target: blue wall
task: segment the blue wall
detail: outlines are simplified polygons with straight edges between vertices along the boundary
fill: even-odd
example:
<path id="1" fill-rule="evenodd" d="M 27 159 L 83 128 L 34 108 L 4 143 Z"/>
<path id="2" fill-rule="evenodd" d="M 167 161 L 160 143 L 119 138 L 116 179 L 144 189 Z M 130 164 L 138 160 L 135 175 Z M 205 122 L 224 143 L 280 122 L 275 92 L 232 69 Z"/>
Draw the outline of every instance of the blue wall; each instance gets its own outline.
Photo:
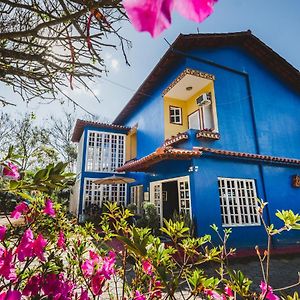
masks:
<path id="1" fill-rule="evenodd" d="M 255 179 L 258 197 L 262 197 L 263 193 L 263 190 L 259 167 L 256 165 L 245 163 L 238 161 L 233 161 L 221 159 L 205 158 L 194 159 L 194 164 L 198 166 L 198 172 L 193 173 L 192 207 L 197 227 L 197 233 L 200 235 L 211 233 L 210 227 L 213 223 L 217 225 L 222 232 L 222 225 L 220 204 L 218 188 L 218 177 L 240 178 L 251 179 Z M 262 246 L 265 242 L 265 236 L 263 226 L 244 226 L 240 227 L 233 227 L 232 234 L 228 245 L 242 248 L 253 247 L 257 244 Z M 216 236 L 212 235 L 215 237 L 214 242 L 219 242 Z"/>
<path id="2" fill-rule="evenodd" d="M 86 126 L 84 129 L 83 134 L 84 138 L 83 142 L 82 161 L 81 171 L 80 178 L 80 185 L 79 202 L 79 206 L 78 213 L 81 214 L 83 213 L 83 200 L 84 186 L 84 182 L 85 178 L 96 178 L 94 179 L 108 177 L 113 175 L 113 173 L 92 172 L 88 171 L 90 172 L 85 171 L 86 167 L 86 157 L 87 153 L 88 137 L 88 130 L 102 132 L 107 132 L 119 134 L 126 134 L 127 130 L 119 130 L 117 131 L 113 129 L 109 128 L 96 128 L 92 126 Z M 128 194 L 128 187 L 127 189 L 127 196 Z"/>
<path id="3" fill-rule="evenodd" d="M 125 125 L 133 126 L 138 122 L 138 158 L 148 155 L 163 144 L 164 138 L 163 102 L 162 91 L 186 68 L 191 68 L 212 74 L 216 76 L 215 84 L 216 104 L 219 130 L 221 137 L 219 141 L 207 141 L 195 139 L 195 131 L 189 130 L 190 139 L 177 147 L 190 149 L 194 146 L 203 146 L 221 149 L 294 158 L 300 158 L 300 95 L 292 90 L 276 75 L 271 72 L 255 58 L 239 47 L 220 47 L 216 48 L 199 49 L 187 52 L 177 64 L 152 92 L 127 120 Z M 267 222 L 274 223 L 278 228 L 282 225 L 275 215 L 277 209 L 292 209 L 297 213 L 300 209 L 300 189 L 291 188 L 291 176 L 300 173 L 300 167 L 286 167 L 279 164 L 269 164 L 232 159 L 223 159 L 204 156 L 192 161 L 199 167 L 198 172 L 188 173 L 187 169 L 191 162 L 177 162 L 172 161 L 161 163 L 153 170 L 149 170 L 156 176 L 149 174 L 140 175 L 137 183 L 143 184 L 146 191 L 150 181 L 186 175 L 190 175 L 193 213 L 197 223 L 198 233 L 201 235 L 209 232 L 209 226 L 214 222 L 222 229 L 217 177 L 250 178 L 256 181 L 258 197 L 262 198 L 269 203 L 265 215 Z M 234 227 L 230 242 L 232 246 L 244 247 L 253 247 L 257 244 L 264 245 L 266 241 L 266 235 L 262 226 Z M 274 246 L 300 242 L 300 233 L 293 231 L 281 235 L 272 240 Z M 197 58 L 209 60 L 224 66 L 218 66 L 197 60 Z"/>

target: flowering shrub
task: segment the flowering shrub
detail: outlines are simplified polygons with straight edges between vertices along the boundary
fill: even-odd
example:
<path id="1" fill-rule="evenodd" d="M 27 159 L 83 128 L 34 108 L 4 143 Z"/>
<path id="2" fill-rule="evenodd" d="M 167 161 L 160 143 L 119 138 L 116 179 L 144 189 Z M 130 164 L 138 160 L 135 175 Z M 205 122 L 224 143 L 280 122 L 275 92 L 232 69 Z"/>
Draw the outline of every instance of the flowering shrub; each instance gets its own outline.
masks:
<path id="1" fill-rule="evenodd" d="M 76 225 L 76 220 L 67 218 L 63 206 L 54 200 L 55 191 L 63 186 L 64 179 L 69 175 L 63 173 L 63 167 L 51 165 L 28 178 L 23 174 L 22 179 L 17 182 L 4 177 L 2 185 L 5 191 L 24 198 L 15 208 L 10 216 L 13 220 L 17 219 L 23 222 L 17 226 L 8 217 L 8 224 L 0 226 L 0 299 L 78 299 L 82 300 L 95 299 L 132 299 L 136 300 L 181 299 L 195 298 L 224 300 L 229 299 L 262 299 L 279 300 L 279 289 L 275 292 L 269 284 L 269 270 L 270 242 L 263 256 L 258 248 L 257 252 L 263 272 L 259 293 L 252 290 L 252 283 L 240 270 L 232 270 L 228 264 L 228 258 L 234 254 L 234 249 L 227 249 L 227 243 L 231 230 L 227 228 L 222 234 L 215 225 L 211 227 L 220 237 L 221 245 L 216 247 L 212 245 L 210 235 L 195 238 L 190 236 L 188 227 L 181 221 L 165 220 L 165 226 L 160 230 L 170 240 L 166 244 L 158 237 L 153 235 L 150 228 L 138 228 L 128 222 L 133 214 L 129 210 L 118 207 L 116 203 L 108 204 L 99 224 L 101 231 L 96 231 L 93 225 L 88 223 L 83 226 Z M 283 211 L 276 214 L 284 223 L 282 228 L 267 227 L 262 219 L 269 238 L 273 235 L 292 229 L 300 229 L 300 216 L 290 211 Z M 202 266 L 209 261 L 218 263 L 220 267 L 215 276 L 208 276 Z M 260 215 L 262 216 L 266 203 L 260 202 Z M 298 299 L 297 293 L 281 299 Z"/>

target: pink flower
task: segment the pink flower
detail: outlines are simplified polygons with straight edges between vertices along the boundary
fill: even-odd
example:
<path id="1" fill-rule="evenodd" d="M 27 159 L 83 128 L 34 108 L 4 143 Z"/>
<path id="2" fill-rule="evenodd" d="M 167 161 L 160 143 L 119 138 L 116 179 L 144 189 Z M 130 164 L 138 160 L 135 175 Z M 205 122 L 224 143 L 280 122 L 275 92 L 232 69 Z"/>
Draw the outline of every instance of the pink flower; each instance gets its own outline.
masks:
<path id="1" fill-rule="evenodd" d="M 146 300 L 146 297 L 137 290 L 136 289 L 135 294 L 134 300 Z"/>
<path id="2" fill-rule="evenodd" d="M 161 282 L 157 280 L 155 281 L 154 282 L 154 289 L 151 294 L 151 299 L 154 298 L 159 298 L 157 299 L 161 298 L 162 294 L 161 288 L 162 290 Z"/>
<path id="3" fill-rule="evenodd" d="M 13 262 L 13 255 L 11 251 L 9 251 L 1 249 L 0 254 L 0 275 L 2 275 L 5 279 L 13 281 L 17 278 L 14 265 Z"/>
<path id="4" fill-rule="evenodd" d="M 114 252 L 110 251 L 109 254 L 109 256 L 104 258 L 103 260 L 103 264 L 101 270 L 100 268 L 100 272 L 104 275 L 106 279 L 110 279 L 112 274 L 115 272 L 114 265 L 116 261 L 116 255 Z"/>
<path id="5" fill-rule="evenodd" d="M 38 275 L 32 276 L 28 281 L 25 287 L 22 292 L 23 295 L 25 296 L 29 296 L 33 297 L 38 295 L 41 287 L 42 279 L 41 275 L 39 273 Z"/>
<path id="6" fill-rule="evenodd" d="M 45 203 L 45 207 L 43 211 L 46 214 L 52 217 L 55 217 L 56 215 L 55 210 L 53 208 L 53 201 L 52 203 L 51 199 L 47 199 Z"/>
<path id="7" fill-rule="evenodd" d="M 48 298 L 52 299 L 63 300 L 72 299 L 73 292 L 75 287 L 74 283 L 70 281 L 65 279 L 63 274 L 58 274 L 49 273 L 45 278 L 45 280 L 42 289 L 44 293 Z"/>
<path id="8" fill-rule="evenodd" d="M 34 239 L 33 236 L 33 234 L 30 228 L 28 228 L 24 233 L 18 246 L 16 250 L 16 252 L 18 255 L 18 257 L 19 261 L 23 262 L 27 257 L 32 257 L 33 253 L 33 247 L 32 249 Z"/>
<path id="9" fill-rule="evenodd" d="M 27 213 L 29 209 L 29 208 L 26 202 L 22 202 L 16 206 L 14 210 L 11 214 L 11 218 L 17 219 L 21 218 L 20 217 L 23 213 Z"/>
<path id="10" fill-rule="evenodd" d="M 0 241 L 3 241 L 4 240 L 7 229 L 6 226 L 0 226 Z"/>
<path id="11" fill-rule="evenodd" d="M 87 290 L 83 291 L 81 288 L 81 294 L 79 300 L 90 300 L 90 297 L 88 295 L 88 291 Z"/>
<path id="12" fill-rule="evenodd" d="M 218 300 L 224 300 L 224 297 L 215 291 L 210 289 L 204 289 L 204 294 L 211 297 L 211 299 Z"/>
<path id="13" fill-rule="evenodd" d="M 153 267 L 151 263 L 147 260 L 143 260 L 142 263 L 142 268 L 143 270 L 146 274 L 151 276 L 152 274 L 153 276 Z"/>
<path id="14" fill-rule="evenodd" d="M 224 290 L 226 294 L 230 297 L 234 297 L 234 295 L 232 289 L 228 286 L 226 286 Z"/>
<path id="15" fill-rule="evenodd" d="M 97 272 L 92 278 L 91 283 L 91 288 L 94 295 L 101 295 L 103 293 L 102 288 L 104 285 L 105 281 L 105 277 L 101 272 Z"/>
<path id="16" fill-rule="evenodd" d="M 63 232 L 62 229 L 59 233 L 59 235 L 57 243 L 57 247 L 64 250 L 66 249 L 65 241 L 65 237 Z"/>
<path id="17" fill-rule="evenodd" d="M 268 286 L 267 285 L 265 282 L 261 281 L 260 287 L 262 292 L 261 295 L 262 296 L 264 297 L 265 295 L 265 299 L 272 300 L 280 300 L 280 298 L 274 294 L 273 293 L 272 287 Z"/>
<path id="18" fill-rule="evenodd" d="M 45 259 L 44 254 L 44 249 L 47 244 L 47 240 L 43 238 L 42 234 L 39 234 L 35 241 L 32 244 L 34 254 L 42 261 L 46 260 Z"/>
<path id="19" fill-rule="evenodd" d="M 4 167 L 3 171 L 3 175 L 13 180 L 18 180 L 20 178 L 19 169 L 18 171 L 18 166 L 13 164 L 14 163 L 9 162 L 8 161 L 7 166 Z"/>
<path id="20" fill-rule="evenodd" d="M 9 290 L 9 291 L 1 293 L 0 296 L 0 300 L 20 300 L 21 298 L 21 293 L 19 291 Z"/>
<path id="21" fill-rule="evenodd" d="M 175 10 L 181 14 L 184 17 L 195 22 L 201 22 L 205 20 L 213 11 L 213 5 L 218 1 L 216 0 L 190 0 L 186 1 L 179 0 L 175 1 Z"/>
<path id="22" fill-rule="evenodd" d="M 92 276 L 94 269 L 94 265 L 92 261 L 90 260 L 86 260 L 81 266 L 81 268 L 83 272 L 84 276 L 88 276 L 88 277 Z"/>
<path id="23" fill-rule="evenodd" d="M 143 0 L 123 0 L 123 5 L 129 18 L 136 30 L 141 31 L 147 31 L 154 37 L 158 36 L 161 32 L 170 26 L 171 22 L 171 13 L 173 9 L 177 10 L 184 17 L 197 22 L 201 22 L 213 12 L 213 6 L 217 0 Z"/>

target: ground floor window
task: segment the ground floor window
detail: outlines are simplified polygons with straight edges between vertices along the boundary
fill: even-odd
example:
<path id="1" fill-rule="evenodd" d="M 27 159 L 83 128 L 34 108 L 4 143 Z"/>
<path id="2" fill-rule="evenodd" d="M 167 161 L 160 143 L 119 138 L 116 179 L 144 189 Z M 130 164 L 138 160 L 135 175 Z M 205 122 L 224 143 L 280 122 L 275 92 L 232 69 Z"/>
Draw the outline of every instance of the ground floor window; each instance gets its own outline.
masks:
<path id="1" fill-rule="evenodd" d="M 100 208 L 106 202 L 116 202 L 120 205 L 125 205 L 126 195 L 126 184 L 100 185 L 92 183 L 96 179 L 90 180 L 92 179 L 85 179 L 83 200 L 84 202 L 84 208 L 87 208 L 92 205 L 96 205 Z"/>
<path id="2" fill-rule="evenodd" d="M 224 226 L 237 226 L 256 225 L 260 225 L 260 220 L 258 212 L 257 193 L 256 194 L 255 180 L 251 179 L 223 178 L 218 178 L 219 194 L 221 210 L 222 222 Z"/>

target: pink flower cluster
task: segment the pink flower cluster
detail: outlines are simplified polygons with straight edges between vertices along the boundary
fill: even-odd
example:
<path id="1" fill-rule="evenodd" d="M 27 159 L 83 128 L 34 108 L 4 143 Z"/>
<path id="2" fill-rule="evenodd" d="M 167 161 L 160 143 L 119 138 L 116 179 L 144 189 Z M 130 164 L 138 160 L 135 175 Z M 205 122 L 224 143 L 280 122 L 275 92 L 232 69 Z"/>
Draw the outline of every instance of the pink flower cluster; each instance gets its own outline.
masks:
<path id="1" fill-rule="evenodd" d="M 21 293 L 18 291 L 13 290 L 9 290 L 9 291 L 1 293 L 0 296 L 0 300 L 20 300 L 21 298 Z"/>
<path id="2" fill-rule="evenodd" d="M 14 256 L 11 250 L 0 248 L 0 276 L 2 276 L 6 279 L 12 281 L 14 281 L 17 277 L 15 268 L 13 260 L 14 258 Z"/>
<path id="3" fill-rule="evenodd" d="M 29 210 L 29 208 L 26 202 L 22 202 L 16 206 L 14 210 L 11 214 L 11 218 L 18 219 L 22 216 L 20 215 L 27 213 Z"/>
<path id="4" fill-rule="evenodd" d="M 46 214 L 54 218 L 55 216 L 56 218 L 56 213 L 53 207 L 53 201 L 52 203 L 51 199 L 47 199 L 45 202 L 45 207 L 43 211 Z"/>
<path id="5" fill-rule="evenodd" d="M 260 287 L 262 292 L 261 296 L 268 300 L 280 300 L 280 298 L 274 294 L 273 295 L 273 291 L 272 287 L 268 286 L 265 282 L 261 281 Z"/>
<path id="6" fill-rule="evenodd" d="M 47 240 L 43 238 L 43 234 L 39 234 L 36 239 L 34 239 L 32 230 L 29 227 L 24 233 L 18 246 L 16 250 L 16 252 L 18 256 L 19 261 L 23 262 L 27 258 L 28 258 L 36 256 L 42 261 L 46 260 L 45 259 L 44 254 L 44 250 L 47 244 Z"/>
<path id="7" fill-rule="evenodd" d="M 18 166 L 13 164 L 14 163 L 8 162 L 7 161 L 7 166 L 4 167 L 3 171 L 3 175 L 8 178 L 14 180 L 18 180 L 20 177 L 20 175 Z"/>
<path id="8" fill-rule="evenodd" d="M 116 260 L 116 254 L 110 250 L 109 255 L 103 258 L 95 252 L 91 251 L 89 253 L 90 257 L 82 264 L 81 268 L 83 273 L 86 278 L 90 280 L 91 289 L 94 295 L 101 295 L 103 292 L 103 288 L 106 281 L 111 279 L 111 277 L 115 272 L 115 268 L 114 268 Z"/>
<path id="9" fill-rule="evenodd" d="M 28 281 L 22 293 L 24 296 L 33 297 L 42 295 L 46 296 L 50 299 L 64 300 L 71 299 L 74 292 L 75 285 L 72 281 L 65 279 L 64 274 L 58 274 L 50 273 L 43 276 L 40 274 L 32 276 Z"/>
<path id="10" fill-rule="evenodd" d="M 196 22 L 201 22 L 209 16 L 213 11 L 213 7 L 217 0 L 146 0 L 123 0 L 123 5 L 129 18 L 136 30 L 141 31 L 147 31 L 154 37 L 158 36 L 161 32 L 169 27 L 171 23 L 171 16 L 172 10 L 175 10 L 186 18 Z"/>
<path id="11" fill-rule="evenodd" d="M 144 273 L 151 277 L 147 295 L 148 294 L 150 295 L 150 299 L 160 299 L 162 295 L 161 289 L 162 289 L 161 283 L 160 281 L 155 279 L 154 272 L 154 268 L 150 261 L 148 260 L 143 260 L 142 263 L 142 269 Z M 146 300 L 146 296 L 141 293 L 140 291 L 136 290 L 134 295 L 134 299 L 137 300 Z"/>

